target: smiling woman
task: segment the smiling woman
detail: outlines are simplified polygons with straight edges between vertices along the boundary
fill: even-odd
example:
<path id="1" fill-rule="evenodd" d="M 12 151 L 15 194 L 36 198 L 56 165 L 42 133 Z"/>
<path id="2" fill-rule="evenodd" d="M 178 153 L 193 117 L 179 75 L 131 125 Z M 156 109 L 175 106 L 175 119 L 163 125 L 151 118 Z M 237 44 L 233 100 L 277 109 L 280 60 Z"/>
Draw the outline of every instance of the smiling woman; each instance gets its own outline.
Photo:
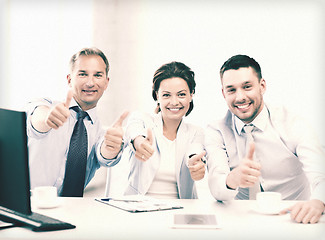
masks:
<path id="1" fill-rule="evenodd" d="M 126 128 L 127 149 L 123 152 L 123 156 L 127 157 L 130 162 L 128 185 L 125 191 L 126 194 L 139 194 L 151 196 L 157 198 L 168 198 L 193 199 L 198 198 L 195 182 L 202 179 L 205 174 L 205 164 L 201 160 L 205 154 L 203 150 L 203 129 L 197 126 L 187 123 L 184 118 L 187 115 L 192 111 L 193 107 L 192 97 L 195 91 L 195 87 L 194 72 L 187 66 L 180 62 L 171 62 L 161 66 L 155 73 L 153 78 L 152 95 L 153 99 L 157 102 L 157 107 L 154 115 L 147 114 L 139 112 L 135 112 L 131 115 Z"/>
<path id="2" fill-rule="evenodd" d="M 163 118 L 166 125 L 170 121 L 176 121 L 178 125 L 183 116 L 189 114 L 189 110 L 192 100 L 193 91 L 191 92 L 185 80 L 181 78 L 177 77 L 172 77 L 174 78 L 169 78 L 162 81 L 157 92 L 157 100 L 159 108 L 158 108 L 162 113 Z"/>

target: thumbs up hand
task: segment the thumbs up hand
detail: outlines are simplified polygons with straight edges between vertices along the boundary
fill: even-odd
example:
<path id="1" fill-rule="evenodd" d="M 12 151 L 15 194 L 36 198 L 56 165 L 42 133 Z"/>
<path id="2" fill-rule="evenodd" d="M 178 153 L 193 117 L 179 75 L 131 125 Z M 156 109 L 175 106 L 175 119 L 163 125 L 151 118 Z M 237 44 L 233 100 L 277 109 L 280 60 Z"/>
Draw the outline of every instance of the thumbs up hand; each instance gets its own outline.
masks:
<path id="1" fill-rule="evenodd" d="M 112 159 L 116 157 L 120 151 L 122 147 L 123 139 L 124 132 L 122 127 L 123 123 L 123 122 L 126 118 L 128 116 L 129 112 L 124 112 L 112 126 L 108 128 L 105 135 L 104 140 L 101 146 L 101 153 L 104 158 L 108 159 Z"/>
<path id="2" fill-rule="evenodd" d="M 245 157 L 238 166 L 239 167 L 234 168 L 228 175 L 226 182 L 228 187 L 234 189 L 238 187 L 247 188 L 247 187 L 251 187 L 258 181 L 258 177 L 261 175 L 260 168 L 261 170 L 261 165 L 260 163 L 253 160 L 254 156 L 255 146 L 254 142 L 250 143 L 250 144 L 248 152 Z"/>
<path id="3" fill-rule="evenodd" d="M 57 104 L 50 108 L 50 107 L 43 105 L 38 106 L 34 111 L 31 117 L 31 123 L 34 128 L 39 132 L 43 133 L 47 132 L 52 128 L 57 129 L 63 125 L 67 120 L 70 115 L 69 107 L 72 97 L 72 90 L 68 90 L 67 97 L 65 102 L 60 102 L 62 103 Z"/>
<path id="4" fill-rule="evenodd" d="M 49 111 L 45 123 L 51 128 L 57 129 L 63 125 L 67 120 L 70 115 L 69 107 L 70 105 L 71 100 L 73 96 L 72 90 L 70 89 L 67 94 L 66 101 L 64 102 L 62 102 L 53 106 Z"/>
<path id="5" fill-rule="evenodd" d="M 135 152 L 135 156 L 138 160 L 143 161 L 147 161 L 154 153 L 154 149 L 152 145 L 153 143 L 153 136 L 152 131 L 153 130 L 149 129 L 147 131 L 147 137 L 141 136 L 136 137 L 133 142 L 133 145 L 136 151 Z"/>
<path id="6" fill-rule="evenodd" d="M 201 180 L 204 177 L 205 173 L 205 164 L 202 159 L 206 153 L 205 151 L 204 151 L 199 154 L 196 154 L 190 157 L 188 161 L 188 166 L 192 179 L 195 181 Z"/>

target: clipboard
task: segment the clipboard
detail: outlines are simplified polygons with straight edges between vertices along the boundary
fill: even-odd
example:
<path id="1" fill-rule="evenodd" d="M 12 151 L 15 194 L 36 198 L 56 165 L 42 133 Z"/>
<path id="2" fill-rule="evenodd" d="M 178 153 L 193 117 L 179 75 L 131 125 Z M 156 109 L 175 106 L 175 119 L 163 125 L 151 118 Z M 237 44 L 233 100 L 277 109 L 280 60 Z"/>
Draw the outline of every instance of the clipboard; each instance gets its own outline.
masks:
<path id="1" fill-rule="evenodd" d="M 165 202 L 160 200 L 139 195 L 132 195 L 128 196 L 124 196 L 120 198 L 113 198 L 109 197 L 105 198 L 95 198 L 96 201 L 106 204 L 125 211 L 133 213 L 146 212 L 161 211 L 165 210 L 182 209 L 183 207 L 178 205 Z"/>

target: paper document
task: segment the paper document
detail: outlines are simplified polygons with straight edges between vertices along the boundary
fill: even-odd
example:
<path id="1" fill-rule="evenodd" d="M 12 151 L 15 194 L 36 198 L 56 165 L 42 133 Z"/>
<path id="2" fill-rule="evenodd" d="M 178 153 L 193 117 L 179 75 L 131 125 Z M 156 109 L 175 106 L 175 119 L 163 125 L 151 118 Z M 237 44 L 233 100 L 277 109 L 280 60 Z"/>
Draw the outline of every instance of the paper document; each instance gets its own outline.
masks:
<path id="1" fill-rule="evenodd" d="M 137 212 L 144 212 L 159 211 L 163 210 L 180 209 L 184 207 L 174 204 L 168 203 L 159 199 L 152 198 L 140 195 L 127 195 L 129 196 L 118 197 L 118 198 L 114 197 L 110 198 L 111 197 L 103 198 L 96 198 L 95 200 L 105 204 L 107 204 L 125 211 L 136 213 Z"/>

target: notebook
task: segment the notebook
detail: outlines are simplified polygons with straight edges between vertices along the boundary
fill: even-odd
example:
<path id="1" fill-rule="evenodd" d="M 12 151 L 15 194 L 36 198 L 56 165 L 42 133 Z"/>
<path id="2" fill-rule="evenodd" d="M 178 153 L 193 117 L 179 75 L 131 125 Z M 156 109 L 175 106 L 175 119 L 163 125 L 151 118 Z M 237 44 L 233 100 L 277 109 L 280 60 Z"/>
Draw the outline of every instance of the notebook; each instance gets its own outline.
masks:
<path id="1" fill-rule="evenodd" d="M 30 180 L 29 175 L 28 152 L 26 126 L 26 113 L 23 112 L 0 108 L 0 194 L 0 220 L 3 221 L 12 223 L 16 226 L 26 226 L 35 231 L 45 231 L 67 229 L 75 228 L 75 225 L 42 215 L 31 211 L 30 192 Z"/>

